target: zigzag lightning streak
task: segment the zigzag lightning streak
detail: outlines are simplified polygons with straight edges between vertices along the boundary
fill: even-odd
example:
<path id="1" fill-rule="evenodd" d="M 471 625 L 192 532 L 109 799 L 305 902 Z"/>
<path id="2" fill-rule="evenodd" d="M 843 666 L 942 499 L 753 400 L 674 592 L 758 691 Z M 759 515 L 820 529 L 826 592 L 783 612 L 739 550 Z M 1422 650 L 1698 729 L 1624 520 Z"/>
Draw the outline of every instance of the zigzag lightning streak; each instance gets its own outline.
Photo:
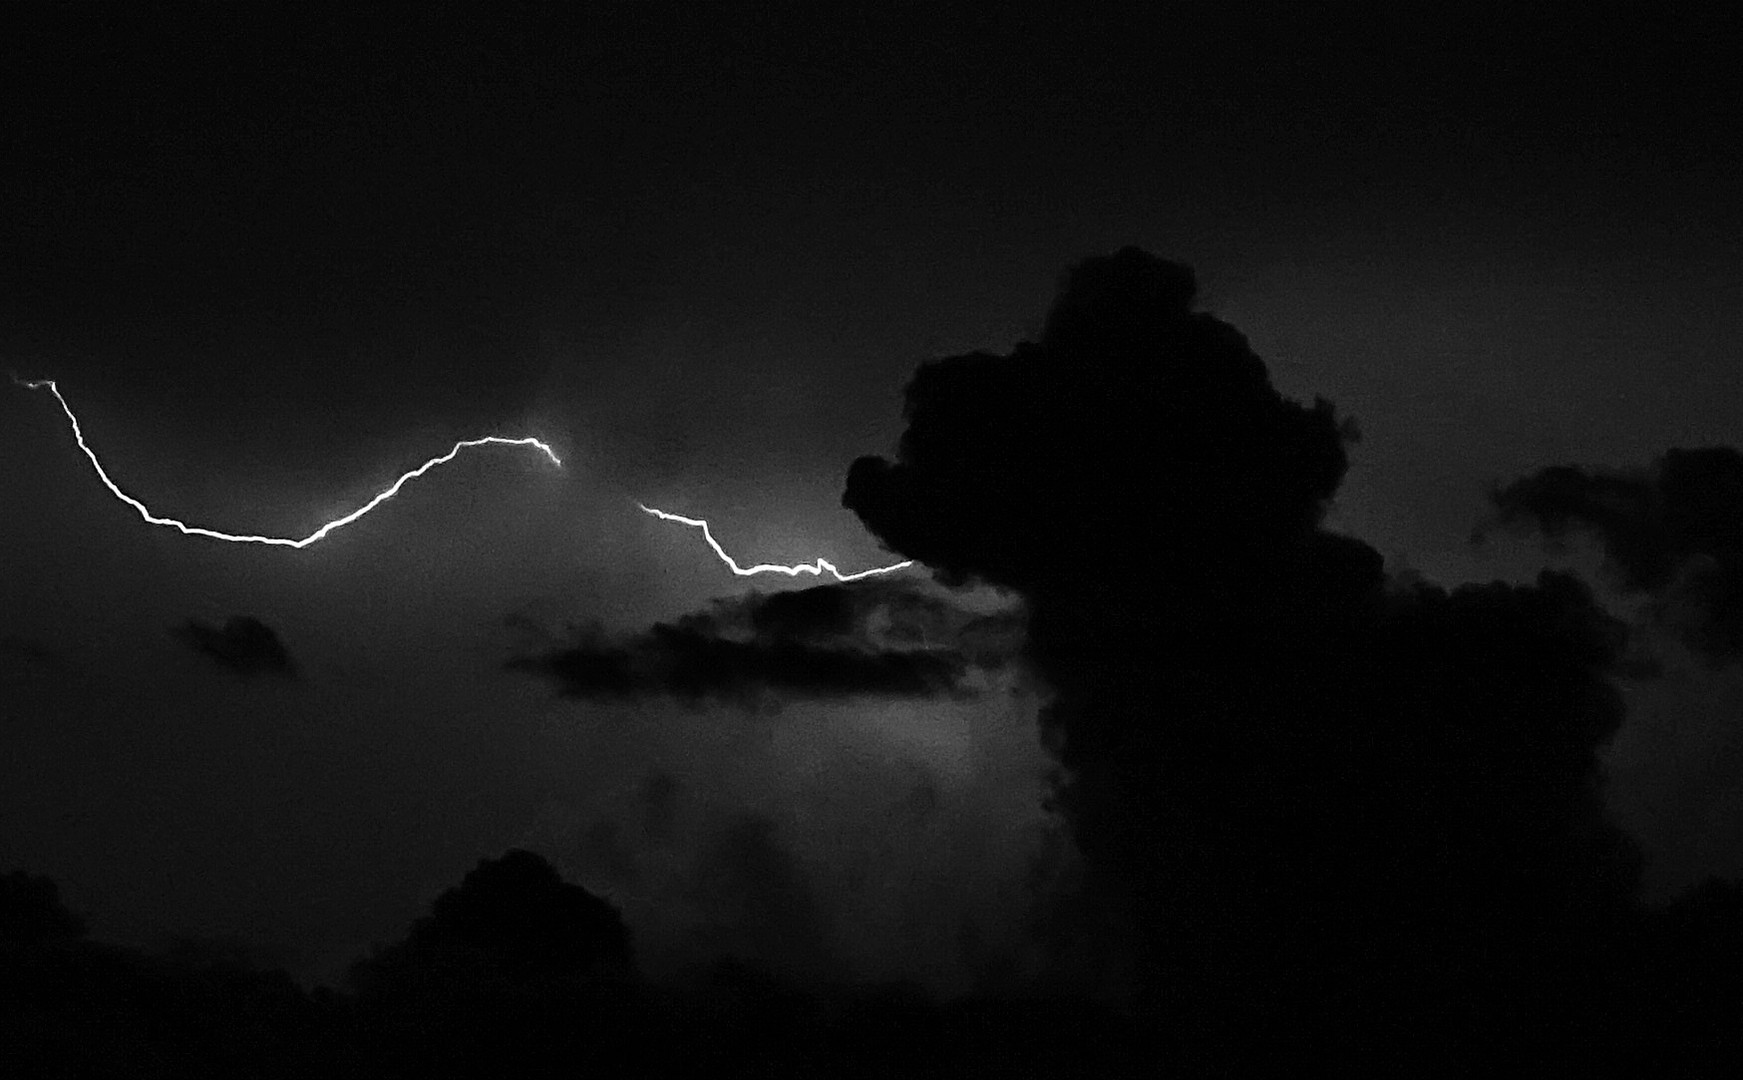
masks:
<path id="1" fill-rule="evenodd" d="M 814 564 L 783 565 L 773 564 L 759 564 L 748 568 L 742 567 L 726 553 L 713 536 L 706 520 L 681 516 L 646 506 L 638 502 L 640 509 L 663 520 L 678 522 L 701 530 L 705 540 L 723 562 L 738 576 L 750 576 L 762 573 L 782 573 L 794 578 L 803 572 L 819 577 L 826 571 L 844 583 L 875 575 L 885 574 L 914 565 L 912 559 L 887 566 L 844 575 L 834 566 L 820 557 Z"/>
<path id="2" fill-rule="evenodd" d="M 517 439 L 493 436 L 457 442 L 447 454 L 429 460 L 419 467 L 404 474 L 390 486 L 355 511 L 327 523 L 308 536 L 301 539 L 252 535 L 237 535 L 190 525 L 176 519 L 156 516 L 142 503 L 119 488 L 106 472 L 97 456 L 86 442 L 77 418 L 53 380 L 24 381 L 13 375 L 13 382 L 28 389 L 48 389 L 55 397 L 70 420 L 77 444 L 91 462 L 99 478 L 114 496 L 134 509 L 147 523 L 175 528 L 186 535 L 196 535 L 229 542 L 304 548 L 324 538 L 334 530 L 355 521 L 395 495 L 408 481 L 421 476 L 432 468 L 453 461 L 462 449 L 490 444 L 536 447 L 560 468 L 562 463 L 551 447 L 539 439 L 530 437 Z"/>
<path id="3" fill-rule="evenodd" d="M 513 439 L 496 435 L 457 442 L 448 453 L 432 459 L 399 477 L 394 483 L 353 512 L 325 524 L 305 538 L 296 538 L 233 534 L 191 525 L 176 519 L 154 515 L 143 503 L 124 492 L 111 478 L 85 439 L 78 419 L 54 380 L 25 381 L 14 374 L 11 381 L 29 390 L 46 389 L 56 398 L 71 424 L 76 443 L 92 465 L 102 483 L 118 499 L 135 510 L 149 524 L 174 528 L 186 535 L 201 536 L 233 543 L 250 543 L 301 549 L 312 545 L 344 525 L 352 523 L 397 494 L 408 481 L 421 476 L 434 467 L 453 461 L 463 449 L 486 445 L 531 446 L 543 453 L 559 468 L 563 464 L 550 445 L 534 437 Z M 783 565 L 765 563 L 743 568 L 716 542 L 706 521 L 652 508 L 638 502 L 638 507 L 649 515 L 701 529 L 706 542 L 736 576 L 752 576 L 764 573 L 780 573 L 794 578 L 801 574 L 820 576 L 826 572 L 842 583 L 912 567 L 913 560 L 844 575 L 834 565 L 820 558 L 811 564 Z"/>

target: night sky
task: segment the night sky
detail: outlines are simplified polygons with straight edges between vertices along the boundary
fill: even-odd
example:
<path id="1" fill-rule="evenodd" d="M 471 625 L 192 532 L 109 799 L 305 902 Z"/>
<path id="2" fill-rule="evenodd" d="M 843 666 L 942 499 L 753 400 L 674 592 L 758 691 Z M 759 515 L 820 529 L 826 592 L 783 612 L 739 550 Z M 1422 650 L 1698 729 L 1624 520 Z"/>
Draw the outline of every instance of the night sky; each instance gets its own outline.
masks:
<path id="1" fill-rule="evenodd" d="M 1090 17 L 1078 5 L 1000 4 L 973 15 L 932 5 L 594 4 L 562 21 L 527 4 L 375 15 L 317 5 L 9 5 L 0 20 L 0 359 L 22 379 L 56 379 L 116 483 L 160 514 L 226 531 L 302 537 L 464 438 L 539 436 L 565 464 L 513 447 L 472 449 L 308 550 L 226 544 L 149 526 L 102 488 L 48 392 L 0 388 L 0 867 L 50 876 L 100 939 L 156 948 L 175 938 L 232 941 L 305 981 L 334 983 L 370 944 L 390 941 L 481 859 L 525 847 L 622 911 L 643 968 L 659 978 L 730 951 L 802 980 L 908 979 L 945 994 L 1059 972 L 1023 925 L 1075 858 L 1071 830 L 1043 806 L 1058 759 L 1041 738 L 1046 703 L 1083 676 L 1022 622 L 1055 632 L 1180 568 L 1179 513 L 1210 513 L 1158 457 L 1065 455 L 1082 470 L 1082 528 L 1012 510 L 978 548 L 909 519 L 938 490 L 978 507 L 946 438 L 844 504 L 850 468 L 924 428 L 997 431 L 1009 443 L 959 454 L 983 480 L 1063 445 L 1071 424 L 981 389 L 905 417 L 903 391 L 923 361 L 1040 341 L 1072 267 L 1130 246 L 1192 267 L 1196 308 L 1239 329 L 1285 400 L 1327 399 L 1359 429 L 1322 526 L 1370 544 L 1396 581 L 1532 583 L 1545 566 L 1575 571 L 1657 667 L 1619 667 L 1620 727 L 1597 741 L 1610 814 L 1641 847 L 1641 895 L 1663 900 L 1711 875 L 1743 875 L 1743 569 L 1743 487 L 1710 487 L 1704 527 L 1663 526 L 1662 454 L 1737 443 L 1743 410 L 1743 226 L 1737 29 L 1682 11 L 1460 2 L 1455 5 L 1158 5 Z M 926 564 L 798 601 L 813 577 L 734 577 L 692 529 L 645 516 L 635 502 L 703 519 L 740 563 Z"/>

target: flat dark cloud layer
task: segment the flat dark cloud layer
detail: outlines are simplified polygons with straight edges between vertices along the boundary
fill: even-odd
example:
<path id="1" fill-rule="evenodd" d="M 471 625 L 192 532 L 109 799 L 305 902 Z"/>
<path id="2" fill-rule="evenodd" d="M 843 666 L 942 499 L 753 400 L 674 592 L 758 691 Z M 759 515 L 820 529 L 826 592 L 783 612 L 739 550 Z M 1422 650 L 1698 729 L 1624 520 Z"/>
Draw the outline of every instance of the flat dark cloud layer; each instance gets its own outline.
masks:
<path id="1" fill-rule="evenodd" d="M 257 619 L 247 616 L 231 617 L 221 628 L 191 620 L 171 633 L 196 651 L 222 666 L 243 675 L 264 674 L 295 676 L 295 666 L 276 632 Z"/>
<path id="2" fill-rule="evenodd" d="M 1494 490 L 1495 518 L 1473 534 L 1480 541 L 1491 528 L 1506 527 L 1536 533 L 1554 544 L 1579 533 L 1596 538 L 1603 547 L 1608 574 L 1623 591 L 1654 596 L 1656 613 L 1689 648 L 1715 664 L 1743 659 L 1743 454 L 1731 446 L 1669 450 L 1646 469 L 1583 468 L 1569 465 L 1549 467 Z"/>
<path id="3" fill-rule="evenodd" d="M 1308 406 L 1283 398 L 1238 330 L 1193 306 L 1192 271 L 1131 248 L 1083 263 L 1068 275 L 1039 340 L 1002 355 L 974 353 L 923 364 L 906 389 L 906 429 L 895 458 L 855 461 L 842 501 L 894 550 L 930 564 L 946 580 L 982 579 L 1020 590 L 1032 609 L 1026 656 L 1058 694 L 1042 724 L 1066 775 L 1057 797 L 1091 866 L 1092 889 L 1123 905 L 1138 947 L 1137 989 L 1185 1058 L 1315 1059 L 1400 1069 L 1430 1044 L 1467 1063 L 1504 1044 L 1533 1059 L 1570 1061 L 1592 1046 L 1632 1053 L 1652 1002 L 1625 956 L 1637 946 L 1639 854 L 1605 815 L 1598 752 L 1624 718 L 1613 682 L 1628 636 L 1575 577 L 1545 571 L 1533 585 L 1471 585 L 1453 589 L 1386 578 L 1379 553 L 1320 524 L 1345 472 L 1354 429 L 1324 400 Z"/>
<path id="4" fill-rule="evenodd" d="M 508 668 L 548 676 L 569 696 L 589 698 L 673 697 L 696 705 L 708 700 L 770 701 L 769 696 L 836 698 L 857 695 L 910 697 L 965 696 L 971 692 L 962 683 L 971 668 L 993 666 L 1012 656 L 1020 623 L 1011 616 L 974 616 L 900 582 L 866 581 L 714 601 L 709 608 L 618 641 L 591 627 L 572 631 L 568 642 L 510 659 Z"/>

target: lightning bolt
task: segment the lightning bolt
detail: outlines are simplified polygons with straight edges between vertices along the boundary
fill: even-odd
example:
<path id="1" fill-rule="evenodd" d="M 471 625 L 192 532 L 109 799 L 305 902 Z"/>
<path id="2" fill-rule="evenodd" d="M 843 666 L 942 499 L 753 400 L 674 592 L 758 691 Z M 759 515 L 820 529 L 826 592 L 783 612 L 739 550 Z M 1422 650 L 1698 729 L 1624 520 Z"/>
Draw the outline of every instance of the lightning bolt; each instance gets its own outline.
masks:
<path id="1" fill-rule="evenodd" d="M 71 423 L 76 442 L 93 466 L 100 480 L 116 498 L 133 508 L 149 524 L 172 527 L 187 535 L 195 535 L 235 543 L 248 543 L 296 548 L 305 548 L 323 539 L 333 531 L 357 520 L 397 494 L 408 481 L 421 476 L 434 467 L 453 461 L 463 449 L 490 444 L 535 447 L 561 468 L 562 463 L 552 448 L 541 440 L 531 437 L 516 439 L 492 436 L 457 442 L 451 450 L 402 475 L 393 484 L 351 513 L 326 523 L 309 535 L 300 539 L 251 535 L 237 535 L 190 525 L 175 519 L 156 516 L 141 502 L 124 492 L 110 477 L 85 439 L 77 417 L 53 380 L 24 381 L 15 374 L 11 378 L 17 385 L 34 390 L 46 388 L 58 401 Z"/>
<path id="2" fill-rule="evenodd" d="M 844 575 L 832 564 L 820 558 L 812 564 L 785 565 L 771 564 L 759 564 L 748 568 L 742 567 L 730 557 L 712 535 L 709 525 L 705 520 L 681 516 L 647 506 L 638 502 L 638 507 L 645 512 L 662 520 L 673 521 L 701 530 L 706 541 L 720 559 L 738 576 L 751 576 L 763 573 L 782 573 L 794 578 L 803 573 L 820 576 L 827 571 L 838 581 L 844 583 L 875 575 L 885 574 L 914 565 L 912 559 L 887 566 Z"/>
<path id="3" fill-rule="evenodd" d="M 563 464 L 550 445 L 534 437 L 512 438 L 489 436 L 457 442 L 449 452 L 429 460 L 399 477 L 393 484 L 350 513 L 325 524 L 306 537 L 298 538 L 232 534 L 191 525 L 178 520 L 154 515 L 143 503 L 124 492 L 111 478 L 85 439 L 79 420 L 54 380 L 25 381 L 12 373 L 12 382 L 30 390 L 46 389 L 56 398 L 71 424 L 76 443 L 92 465 L 102 483 L 118 499 L 135 510 L 149 524 L 174 528 L 185 535 L 201 536 L 233 543 L 249 543 L 302 549 L 312 545 L 339 528 L 356 521 L 398 493 L 405 484 L 437 466 L 453 461 L 463 449 L 485 445 L 530 446 L 543 453 L 556 466 Z M 782 573 L 794 578 L 805 572 L 817 577 L 827 572 L 843 583 L 910 567 L 913 560 L 845 575 L 821 557 L 815 563 L 794 565 L 760 564 L 748 568 L 738 565 L 715 540 L 705 520 L 685 517 L 636 503 L 638 507 L 649 515 L 701 529 L 706 542 L 736 576 L 751 576 L 764 573 Z"/>

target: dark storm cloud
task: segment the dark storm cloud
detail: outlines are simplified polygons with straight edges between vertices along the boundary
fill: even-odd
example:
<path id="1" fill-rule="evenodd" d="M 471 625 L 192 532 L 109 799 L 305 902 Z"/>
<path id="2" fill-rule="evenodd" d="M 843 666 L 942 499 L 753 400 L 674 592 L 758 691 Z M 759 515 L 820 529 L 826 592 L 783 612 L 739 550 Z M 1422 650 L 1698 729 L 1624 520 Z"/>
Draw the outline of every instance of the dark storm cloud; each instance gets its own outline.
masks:
<path id="1" fill-rule="evenodd" d="M 596 629 L 577 629 L 568 642 L 511 659 L 509 669 L 538 673 L 554 679 L 565 694 L 580 697 L 633 697 L 669 695 L 695 704 L 710 698 L 753 703 L 771 693 L 824 698 L 863 695 L 922 697 L 968 695 L 963 680 L 971 667 L 990 668 L 1009 658 L 1014 650 L 1009 617 L 973 617 L 945 602 L 898 583 L 859 582 L 715 601 L 708 608 L 615 642 Z M 979 624 L 971 645 L 953 640 L 952 625 Z"/>
<path id="2" fill-rule="evenodd" d="M 171 631 L 173 635 L 198 652 L 230 670 L 246 675 L 262 673 L 291 677 L 295 675 L 295 666 L 276 632 L 257 619 L 245 615 L 228 619 L 221 629 L 193 620 Z"/>
<path id="3" fill-rule="evenodd" d="M 1499 1033 L 1540 1040 L 1525 1056 L 1638 1051 L 1626 1021 L 1643 974 L 1618 958 L 1637 945 L 1639 854 L 1605 816 L 1598 753 L 1624 717 L 1614 683 L 1629 636 L 1576 577 L 1545 572 L 1534 585 L 1471 585 L 1448 591 L 1418 580 L 1387 580 L 1377 551 L 1320 525 L 1345 472 L 1354 427 L 1322 399 L 1308 407 L 1282 397 L 1239 331 L 1194 306 L 1192 271 L 1132 248 L 1082 263 L 1067 276 L 1038 342 L 922 363 L 906 390 L 906 425 L 895 459 L 861 458 L 850 469 L 842 502 L 894 551 L 929 564 L 947 584 L 977 578 L 1020 590 L 1030 611 L 1025 656 L 1057 695 L 1041 716 L 1049 748 L 1066 769 L 1056 797 L 1087 860 L 1086 881 L 1138 930 L 1140 1001 L 1179 1036 L 1172 1053 L 1246 1056 L 1246 1065 L 1442 1049 L 1451 1060 L 1480 1061 Z M 1721 531 L 1718 517 L 1697 515 L 1684 532 Z"/>
<path id="4" fill-rule="evenodd" d="M 906 428 L 895 464 L 876 458 L 859 458 L 850 469 L 843 503 L 900 550 L 954 577 L 971 575 L 1033 593 L 1070 582 L 1095 587 L 1188 553 L 1225 543 L 1285 545 L 1319 520 L 1347 465 L 1343 429 L 1323 399 L 1310 408 L 1284 399 L 1270 387 L 1264 364 L 1230 325 L 1188 309 L 1190 270 L 1157 271 L 1143 253 L 1128 249 L 1072 274 L 1040 345 L 1023 343 L 1009 357 L 978 353 L 922 364 L 906 390 Z M 1148 285 L 1156 295 L 1136 311 L 1123 311 L 1120 297 Z M 1119 314 L 1113 322 L 1096 319 L 1097 312 Z M 1167 472 L 1151 471 L 1154 462 L 1170 463 Z"/>
<path id="5" fill-rule="evenodd" d="M 1743 454 L 1728 446 L 1692 450 L 1671 449 L 1646 469 L 1624 470 L 1554 466 L 1495 489 L 1490 495 L 1497 514 L 1472 536 L 1479 542 L 1495 527 L 1535 532 L 1557 545 L 1573 534 L 1593 535 L 1603 546 L 1607 571 L 1623 590 L 1657 597 L 1656 614 L 1676 631 L 1687 646 L 1713 663 L 1743 658 Z"/>

